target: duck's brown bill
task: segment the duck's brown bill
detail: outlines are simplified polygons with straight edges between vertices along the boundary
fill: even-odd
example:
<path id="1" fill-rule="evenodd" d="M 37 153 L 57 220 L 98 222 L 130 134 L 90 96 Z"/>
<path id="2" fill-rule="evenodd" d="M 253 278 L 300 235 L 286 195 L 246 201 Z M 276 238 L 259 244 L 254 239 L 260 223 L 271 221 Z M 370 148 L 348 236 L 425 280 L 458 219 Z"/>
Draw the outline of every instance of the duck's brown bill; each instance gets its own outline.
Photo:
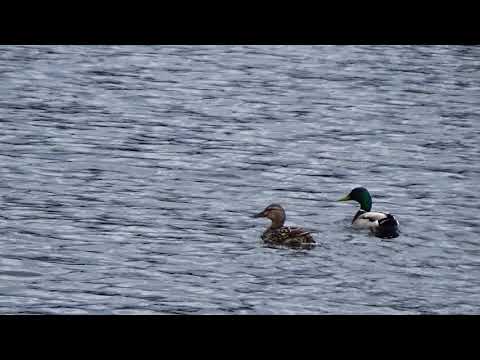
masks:
<path id="1" fill-rule="evenodd" d="M 263 211 L 260 212 L 252 216 L 254 218 L 266 217 L 265 216 L 265 212 Z"/>

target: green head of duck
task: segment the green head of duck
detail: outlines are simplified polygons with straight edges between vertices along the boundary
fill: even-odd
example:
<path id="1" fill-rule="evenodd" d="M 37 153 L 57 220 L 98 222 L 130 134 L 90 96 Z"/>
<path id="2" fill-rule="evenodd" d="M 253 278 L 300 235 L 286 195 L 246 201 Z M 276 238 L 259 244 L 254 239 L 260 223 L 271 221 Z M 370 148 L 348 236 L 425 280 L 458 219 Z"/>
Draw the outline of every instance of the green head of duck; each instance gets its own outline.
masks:
<path id="1" fill-rule="evenodd" d="M 372 199 L 370 194 L 366 188 L 361 187 L 357 187 L 352 190 L 349 194 L 337 200 L 338 201 L 351 201 L 349 200 L 357 201 L 360 205 L 361 210 L 367 211 L 367 212 L 371 211 L 372 205 Z"/>

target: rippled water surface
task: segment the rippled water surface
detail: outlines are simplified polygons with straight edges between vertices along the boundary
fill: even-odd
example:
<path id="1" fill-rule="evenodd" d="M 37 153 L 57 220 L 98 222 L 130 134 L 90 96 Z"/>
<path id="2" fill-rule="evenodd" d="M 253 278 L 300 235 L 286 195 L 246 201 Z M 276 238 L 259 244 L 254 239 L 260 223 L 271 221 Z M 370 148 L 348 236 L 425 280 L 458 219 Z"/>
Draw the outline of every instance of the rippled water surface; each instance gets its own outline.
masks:
<path id="1" fill-rule="evenodd" d="M 0 313 L 114 314 L 361 314 L 480 313 L 480 114 L 480 47 L 446 46 L 5 46 L 0 47 L 0 229 Z M 401 236 L 388 242 L 349 228 L 357 205 L 334 201 L 358 184 L 369 188 L 374 198 L 373 210 L 392 212 L 400 220 Z M 286 207 L 288 225 L 298 225 L 312 231 L 319 245 L 309 251 L 265 247 L 259 238 L 268 221 L 249 217 L 274 201 Z"/>

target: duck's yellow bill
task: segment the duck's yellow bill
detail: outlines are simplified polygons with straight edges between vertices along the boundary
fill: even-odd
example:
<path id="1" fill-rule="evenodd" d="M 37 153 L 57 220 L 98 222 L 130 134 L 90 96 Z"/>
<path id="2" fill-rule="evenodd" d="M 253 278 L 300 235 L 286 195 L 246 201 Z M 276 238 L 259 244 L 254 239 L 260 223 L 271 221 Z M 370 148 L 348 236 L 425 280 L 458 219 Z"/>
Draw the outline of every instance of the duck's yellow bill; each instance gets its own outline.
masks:
<path id="1" fill-rule="evenodd" d="M 347 201 L 351 200 L 350 196 L 348 195 L 345 196 L 337 200 L 338 201 Z"/>

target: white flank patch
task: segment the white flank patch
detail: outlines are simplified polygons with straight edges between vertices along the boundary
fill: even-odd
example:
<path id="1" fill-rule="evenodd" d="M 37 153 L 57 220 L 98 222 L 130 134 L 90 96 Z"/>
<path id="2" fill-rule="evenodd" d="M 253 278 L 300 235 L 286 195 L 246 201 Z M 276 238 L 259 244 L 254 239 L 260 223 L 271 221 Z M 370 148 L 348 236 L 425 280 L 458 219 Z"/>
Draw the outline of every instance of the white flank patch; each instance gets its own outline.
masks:
<path id="1" fill-rule="evenodd" d="M 371 229 L 375 228 L 379 226 L 378 220 L 386 218 L 387 216 L 386 214 L 378 212 L 368 212 L 363 214 L 358 217 L 357 218 L 352 225 L 355 228 L 366 228 Z"/>

